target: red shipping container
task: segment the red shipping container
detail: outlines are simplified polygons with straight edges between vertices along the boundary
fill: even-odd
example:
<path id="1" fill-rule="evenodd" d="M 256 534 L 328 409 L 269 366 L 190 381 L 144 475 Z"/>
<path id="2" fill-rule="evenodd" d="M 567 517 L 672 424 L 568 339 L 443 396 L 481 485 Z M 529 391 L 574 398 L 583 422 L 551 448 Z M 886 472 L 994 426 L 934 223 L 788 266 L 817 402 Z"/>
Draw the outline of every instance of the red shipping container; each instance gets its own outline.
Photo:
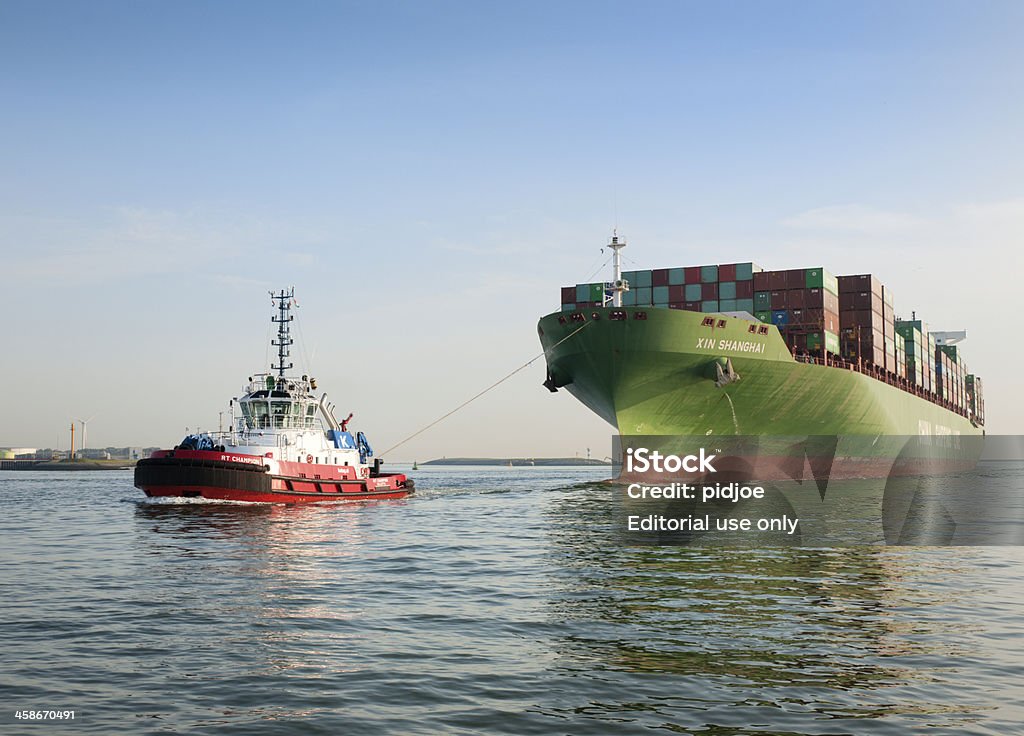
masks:
<path id="1" fill-rule="evenodd" d="M 683 302 L 672 302 L 670 301 L 669 305 L 668 305 L 670 309 L 678 309 L 682 310 L 686 308 L 685 303 Z"/>
<path id="2" fill-rule="evenodd" d="M 773 310 L 780 310 L 788 308 L 788 292 L 784 290 L 779 290 L 777 291 L 772 291 L 770 296 L 771 304 Z"/>
<path id="3" fill-rule="evenodd" d="M 718 267 L 719 279 L 720 282 L 736 281 L 736 264 L 725 264 Z"/>
<path id="4" fill-rule="evenodd" d="M 789 309 L 789 327 L 802 327 L 807 322 L 808 316 L 803 309 Z"/>
<path id="5" fill-rule="evenodd" d="M 685 303 L 684 308 L 689 311 L 702 312 L 702 303 L 699 301 L 690 301 Z"/>
<path id="6" fill-rule="evenodd" d="M 561 304 L 571 304 L 575 303 L 576 291 L 576 286 L 561 287 Z"/>
<path id="7" fill-rule="evenodd" d="M 761 272 L 755 272 L 753 275 L 753 285 L 754 291 L 771 291 L 770 280 L 770 272 L 766 271 Z"/>
<path id="8" fill-rule="evenodd" d="M 868 291 L 861 292 L 847 292 L 843 294 L 840 299 L 840 311 L 855 310 L 872 310 L 881 314 L 883 313 L 881 296 Z"/>
<path id="9" fill-rule="evenodd" d="M 701 283 L 701 269 L 698 265 L 694 267 L 684 267 L 684 280 L 685 284 L 697 284 Z"/>
<path id="10" fill-rule="evenodd" d="M 769 284 L 769 290 L 775 291 L 779 290 L 779 291 L 787 289 L 787 271 L 773 271 L 768 272 Z"/>
<path id="11" fill-rule="evenodd" d="M 839 291 L 841 295 L 848 292 L 860 292 L 867 291 L 875 293 L 880 297 L 882 296 L 882 286 L 879 280 L 870 274 L 865 274 L 861 275 L 854 275 L 838 276 Z"/>
<path id="12" fill-rule="evenodd" d="M 788 308 L 802 308 L 806 306 L 806 289 L 792 289 L 787 291 L 786 299 Z"/>
<path id="13" fill-rule="evenodd" d="M 680 303 L 685 302 L 685 285 L 669 285 L 669 303 Z"/>
<path id="14" fill-rule="evenodd" d="M 652 286 L 667 286 L 669 283 L 669 269 L 656 269 L 652 271 Z"/>
<path id="15" fill-rule="evenodd" d="M 706 283 L 702 284 L 702 299 L 706 301 L 711 300 L 718 300 L 718 283 L 713 282 L 711 283 Z"/>
<path id="16" fill-rule="evenodd" d="M 806 278 L 804 269 L 791 269 L 786 272 L 787 289 L 802 289 L 806 287 Z"/>
<path id="17" fill-rule="evenodd" d="M 752 280 L 748 280 L 744 281 L 736 281 L 736 299 L 753 299 L 754 295 L 754 288 Z"/>

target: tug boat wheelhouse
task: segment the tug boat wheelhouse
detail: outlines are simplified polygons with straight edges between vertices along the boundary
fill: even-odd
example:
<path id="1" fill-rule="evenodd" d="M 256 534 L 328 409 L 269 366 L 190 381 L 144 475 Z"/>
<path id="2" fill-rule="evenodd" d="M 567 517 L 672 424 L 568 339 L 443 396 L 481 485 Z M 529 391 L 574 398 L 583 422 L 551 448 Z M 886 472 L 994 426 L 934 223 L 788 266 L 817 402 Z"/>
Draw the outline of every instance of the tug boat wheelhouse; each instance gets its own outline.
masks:
<path id="1" fill-rule="evenodd" d="M 288 359 L 293 341 L 290 336 L 294 289 L 270 295 L 276 303 L 278 332 L 272 343 L 278 350 L 278 360 L 269 373 L 251 375 L 240 398 L 232 400 L 232 426 L 228 432 L 189 435 L 172 450 L 160 450 L 137 463 L 134 484 L 149 496 L 196 497 L 219 500 L 283 503 L 400 498 L 414 492 L 414 482 L 401 473 L 384 473 L 364 433 L 347 430 L 352 415 L 339 423 L 325 393 L 317 400 L 315 377 L 285 375 L 294 366 Z M 236 403 L 242 416 L 234 416 Z"/>

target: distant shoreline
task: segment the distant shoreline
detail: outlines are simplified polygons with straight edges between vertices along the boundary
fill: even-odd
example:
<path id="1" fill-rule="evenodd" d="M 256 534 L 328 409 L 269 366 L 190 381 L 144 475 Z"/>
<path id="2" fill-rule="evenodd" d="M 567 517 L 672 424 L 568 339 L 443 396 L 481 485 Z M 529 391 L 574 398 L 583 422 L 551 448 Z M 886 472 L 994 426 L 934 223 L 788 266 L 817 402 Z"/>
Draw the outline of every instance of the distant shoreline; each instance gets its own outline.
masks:
<path id="1" fill-rule="evenodd" d="M 421 465 L 474 466 L 498 466 L 527 467 L 536 466 L 540 467 L 565 466 L 598 466 L 611 467 L 610 461 L 582 458 L 441 458 L 419 463 Z"/>
<path id="2" fill-rule="evenodd" d="M 0 470 L 25 471 L 106 471 L 131 469 L 136 465 L 134 460 L 82 460 L 44 461 L 22 460 L 6 460 L 0 462 Z"/>

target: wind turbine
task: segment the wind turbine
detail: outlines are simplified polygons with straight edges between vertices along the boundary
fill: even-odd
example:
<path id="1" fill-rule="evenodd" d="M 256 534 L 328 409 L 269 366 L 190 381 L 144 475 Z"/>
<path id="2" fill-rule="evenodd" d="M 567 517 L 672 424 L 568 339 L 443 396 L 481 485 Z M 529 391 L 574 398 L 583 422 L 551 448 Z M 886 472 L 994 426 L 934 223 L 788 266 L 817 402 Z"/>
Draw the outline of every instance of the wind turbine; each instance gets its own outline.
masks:
<path id="1" fill-rule="evenodd" d="M 83 453 L 87 448 L 87 426 L 88 422 L 92 420 L 96 416 L 94 415 L 85 420 L 78 420 L 82 427 L 81 449 Z"/>

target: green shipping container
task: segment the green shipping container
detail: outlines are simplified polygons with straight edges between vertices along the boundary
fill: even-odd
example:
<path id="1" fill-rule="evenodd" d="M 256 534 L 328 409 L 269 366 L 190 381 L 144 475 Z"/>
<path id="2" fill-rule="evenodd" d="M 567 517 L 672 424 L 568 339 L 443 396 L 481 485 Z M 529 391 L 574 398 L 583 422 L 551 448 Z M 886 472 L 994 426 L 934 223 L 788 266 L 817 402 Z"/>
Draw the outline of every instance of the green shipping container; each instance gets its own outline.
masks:
<path id="1" fill-rule="evenodd" d="M 829 331 L 824 331 L 825 339 L 825 346 L 827 351 L 836 354 L 840 353 L 839 336 Z"/>
<path id="2" fill-rule="evenodd" d="M 669 302 L 669 286 L 658 286 L 653 288 L 653 301 L 656 306 L 667 306 Z"/>
<path id="3" fill-rule="evenodd" d="M 636 291 L 631 289 L 631 290 L 624 292 L 622 298 L 622 302 L 623 306 L 636 306 L 636 302 L 637 296 Z"/>
<path id="4" fill-rule="evenodd" d="M 737 299 L 736 310 L 739 311 L 743 311 L 748 313 L 753 314 L 754 310 L 754 299 Z"/>
<path id="5" fill-rule="evenodd" d="M 604 283 L 591 284 L 591 288 L 589 300 L 601 304 L 603 303 L 605 291 Z"/>
<path id="6" fill-rule="evenodd" d="M 755 309 L 767 311 L 771 309 L 771 293 L 767 291 L 760 291 L 754 293 L 754 303 Z"/>
<path id="7" fill-rule="evenodd" d="M 736 299 L 736 282 L 720 282 L 718 286 L 718 291 L 719 299 Z"/>
<path id="8" fill-rule="evenodd" d="M 752 280 L 753 276 L 753 273 L 762 271 L 761 267 L 749 262 L 747 263 L 736 263 L 736 281 L 745 281 Z"/>
<path id="9" fill-rule="evenodd" d="M 832 353 L 839 354 L 839 338 L 837 334 L 827 331 L 811 333 L 807 334 L 807 345 L 809 350 L 817 350 L 821 349 L 823 342 L 826 351 Z"/>
<path id="10" fill-rule="evenodd" d="M 650 288 L 652 285 L 652 276 L 650 270 L 636 271 L 636 286 L 641 287 Z"/>
<path id="11" fill-rule="evenodd" d="M 683 268 L 673 268 L 669 270 L 669 285 L 681 285 L 685 283 L 685 272 Z"/>
<path id="12" fill-rule="evenodd" d="M 718 266 L 716 265 L 701 266 L 701 283 L 714 283 L 718 281 Z"/>
<path id="13" fill-rule="evenodd" d="M 725 312 L 730 312 L 737 311 L 737 299 L 720 299 L 719 302 L 719 307 L 720 311 Z"/>
<path id="14" fill-rule="evenodd" d="M 571 312 L 576 310 L 576 304 L 564 304 L 560 306 L 562 312 Z"/>
<path id="15" fill-rule="evenodd" d="M 834 294 L 838 294 L 838 281 L 836 277 L 825 269 L 821 267 L 805 268 L 805 288 L 822 288 Z"/>
<path id="16" fill-rule="evenodd" d="M 770 323 L 772 322 L 770 310 L 756 310 L 754 313 L 754 317 L 758 320 L 765 323 Z"/>
<path id="17" fill-rule="evenodd" d="M 709 313 L 715 313 L 720 311 L 719 306 L 718 300 L 710 300 L 702 302 L 702 312 Z"/>
<path id="18" fill-rule="evenodd" d="M 636 289 L 635 288 L 636 298 L 636 306 L 650 306 L 652 303 L 652 291 L 651 287 L 641 287 Z"/>
<path id="19" fill-rule="evenodd" d="M 691 302 L 701 301 L 702 297 L 702 288 L 701 284 L 687 284 L 684 289 L 685 301 L 693 301 Z"/>

